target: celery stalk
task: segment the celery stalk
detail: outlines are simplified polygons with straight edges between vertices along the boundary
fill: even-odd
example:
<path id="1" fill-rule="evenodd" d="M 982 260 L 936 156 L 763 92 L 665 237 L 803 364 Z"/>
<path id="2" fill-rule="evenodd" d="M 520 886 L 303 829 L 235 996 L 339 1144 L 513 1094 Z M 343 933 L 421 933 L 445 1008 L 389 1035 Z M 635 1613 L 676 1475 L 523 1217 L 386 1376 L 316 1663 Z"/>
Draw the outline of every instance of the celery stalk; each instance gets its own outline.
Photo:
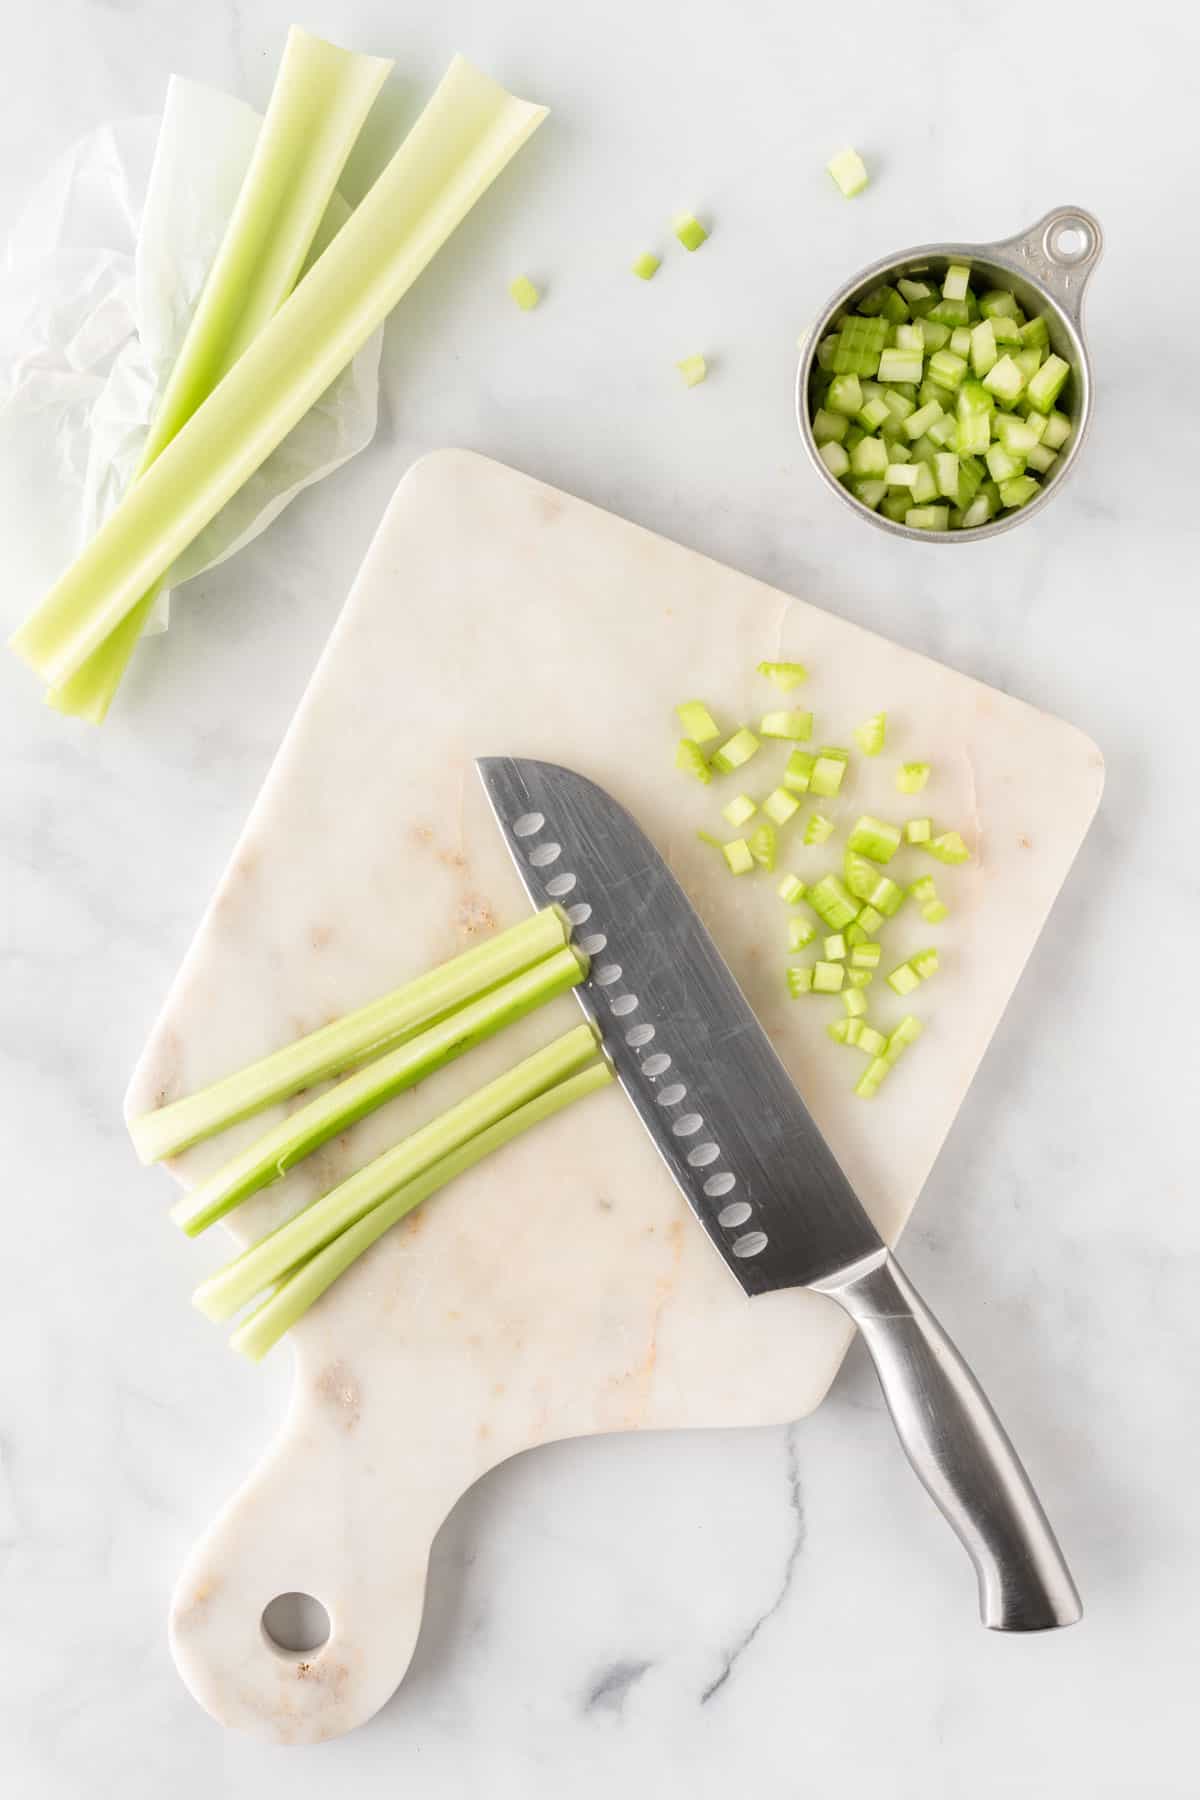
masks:
<path id="1" fill-rule="evenodd" d="M 136 474 L 140 476 L 189 419 L 287 297 L 300 276 L 347 159 L 373 101 L 393 65 L 390 61 L 345 51 L 294 26 L 290 30 L 268 108 L 237 201 L 158 408 Z M 160 584 L 156 583 L 68 681 L 48 692 L 47 700 L 60 711 L 98 723 L 103 720 L 148 617 Z"/>
<path id="2" fill-rule="evenodd" d="M 143 1164 L 172 1156 L 274 1103 L 291 1097 L 309 1086 L 396 1047 L 412 1034 L 508 978 L 534 966 L 566 945 L 570 929 L 561 908 L 550 907 L 359 1009 L 203 1089 L 133 1120 L 129 1127 L 134 1146 Z"/>
<path id="3" fill-rule="evenodd" d="M 548 1089 L 434 1164 L 425 1174 L 405 1184 L 301 1265 L 231 1335 L 230 1346 L 257 1363 L 351 1264 L 400 1220 L 440 1189 L 541 1121 L 614 1081 L 610 1066 L 602 1060 Z"/>
<path id="4" fill-rule="evenodd" d="M 367 1214 L 382 1201 L 518 1109 L 595 1060 L 598 1040 L 594 1028 L 588 1023 L 573 1029 L 398 1143 L 243 1252 L 197 1288 L 192 1301 L 209 1319 L 227 1318 Z"/>
<path id="5" fill-rule="evenodd" d="M 350 1076 L 286 1118 L 176 1203 L 170 1216 L 190 1236 L 196 1236 L 259 1189 L 276 1180 L 312 1152 L 389 1099 L 412 1086 L 504 1028 L 578 984 L 587 973 L 587 959 L 570 945 L 492 990 Z"/>
<path id="6" fill-rule="evenodd" d="M 131 489 L 94 538 L 11 640 L 13 648 L 52 685 L 73 675 L 315 402 L 414 281 L 477 200 L 545 117 L 545 110 L 514 98 L 458 56 L 404 142 L 336 237 L 174 439 Z"/>

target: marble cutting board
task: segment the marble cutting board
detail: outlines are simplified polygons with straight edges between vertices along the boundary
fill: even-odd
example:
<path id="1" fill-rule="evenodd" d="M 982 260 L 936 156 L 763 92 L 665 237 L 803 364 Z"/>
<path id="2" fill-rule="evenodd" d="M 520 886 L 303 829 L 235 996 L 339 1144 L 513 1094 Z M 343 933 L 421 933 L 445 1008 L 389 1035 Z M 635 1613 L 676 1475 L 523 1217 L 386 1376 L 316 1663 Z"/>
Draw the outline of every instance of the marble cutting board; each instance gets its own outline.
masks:
<path id="1" fill-rule="evenodd" d="M 500 752 L 560 759 L 608 786 L 670 855 L 880 1229 L 893 1240 L 904 1224 L 1097 806 L 1104 773 L 1098 749 L 1070 725 L 473 453 L 441 452 L 418 463 L 402 481 L 132 1078 L 128 1115 L 186 1092 L 392 986 L 528 910 L 471 768 L 475 755 Z M 797 1419 L 819 1404 L 847 1347 L 849 1327 L 831 1302 L 800 1292 L 746 1300 L 687 1211 L 619 1091 L 610 1090 L 544 1126 L 447 1190 L 377 1245 L 293 1332 L 293 1402 L 275 1443 L 189 1555 L 174 1597 L 170 1629 L 176 1662 L 193 1695 L 221 1722 L 288 1744 L 333 1738 L 369 1718 L 403 1678 L 419 1630 L 429 1546 L 451 1505 L 483 1472 L 519 1450 L 558 1438 L 632 1429 L 748 1425 Z M 851 1094 L 861 1059 L 824 1035 L 837 1002 L 784 998 L 784 911 L 769 881 L 733 881 L 695 829 L 719 827 L 718 798 L 672 771 L 675 700 L 701 694 L 732 724 L 762 712 L 774 692 L 752 674 L 761 657 L 804 660 L 820 742 L 847 743 L 853 724 L 886 706 L 890 752 L 855 768 L 834 813 L 927 811 L 979 848 L 970 867 L 946 871 L 918 855 L 954 909 L 937 934 L 902 914 L 887 936 L 904 953 L 936 934 L 944 967 L 913 1008 L 928 1017 L 925 1039 L 870 1107 Z M 359 1124 L 228 1221 L 241 1244 L 579 1016 L 567 998 Z M 274 1595 L 315 1594 L 332 1620 L 329 1642 L 306 1656 L 279 1651 L 260 1622 Z M 185 1185 L 199 1179 L 266 1120 L 181 1157 L 172 1170 Z M 895 761 L 929 756 L 936 773 L 915 808 L 894 792 Z M 831 862 L 793 829 L 780 863 L 810 878 Z M 877 980 L 871 1010 L 883 1024 L 906 1009 Z M 761 790 L 766 757 L 738 785 Z"/>

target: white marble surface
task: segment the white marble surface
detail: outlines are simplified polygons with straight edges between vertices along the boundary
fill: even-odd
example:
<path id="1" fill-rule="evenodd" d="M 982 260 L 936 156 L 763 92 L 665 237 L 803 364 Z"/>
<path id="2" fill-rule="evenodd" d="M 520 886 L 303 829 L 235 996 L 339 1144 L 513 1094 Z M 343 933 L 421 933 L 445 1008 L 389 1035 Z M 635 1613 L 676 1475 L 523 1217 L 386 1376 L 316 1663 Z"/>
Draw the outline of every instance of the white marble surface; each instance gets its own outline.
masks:
<path id="1" fill-rule="evenodd" d="M 1198 1789 L 1193 1747 L 1196 1586 L 1196 1155 L 1185 1135 L 1195 1089 L 1196 978 L 1186 952 L 1200 877 L 1194 843 L 1195 529 L 1188 412 L 1164 412 L 1159 360 L 1170 355 L 1184 396 L 1196 389 L 1198 352 L 1169 323 L 1197 280 L 1193 74 L 1200 28 L 1182 8 L 1151 4 L 1118 25 L 1082 4 L 1043 9 L 1035 30 L 1000 31 L 991 7 L 859 5 L 849 22 L 708 0 L 689 11 L 524 0 L 413 11 L 335 0 L 306 14 L 309 27 L 398 57 L 397 121 L 458 47 L 556 115 L 406 303 L 385 346 L 386 409 L 380 439 L 233 564 L 196 584 L 99 737 L 48 716 L 16 663 L 0 667 L 4 978 L 1 1031 L 9 1227 L 0 1329 L 0 1758 L 14 1792 L 42 1797 L 313 1793 L 556 1794 L 805 1794 L 1190 1799 Z M 1100 819 L 917 1210 L 906 1260 L 963 1339 L 1032 1463 L 1075 1563 L 1090 1614 L 1077 1631 L 1022 1643 L 979 1631 L 960 1554 L 905 1473 L 858 1355 L 819 1414 L 791 1431 L 613 1440 L 541 1450 L 494 1473 L 458 1507 L 437 1542 L 427 1620 L 409 1681 L 369 1727 L 328 1748 L 291 1754 L 220 1733 L 179 1686 L 164 1644 L 164 1601 L 181 1554 L 271 1429 L 286 1390 L 287 1368 L 239 1371 L 185 1304 L 196 1253 L 164 1225 L 162 1185 L 134 1167 L 119 1118 L 127 1071 L 396 479 L 415 454 L 444 442 L 483 449 L 1068 716 L 1103 745 L 1110 775 Z M 1101 408 L 1083 466 L 1044 520 L 973 551 L 891 544 L 835 509 L 804 467 L 788 409 L 794 334 L 850 267 L 919 239 L 1003 235 L 1065 198 L 1092 206 L 1109 233 L 1088 316 Z M 0 77 L 0 215 L 55 151 L 101 118 L 154 109 L 171 68 L 264 97 L 290 11 L 278 0 L 195 6 L 48 2 L 11 15 Z M 671 259 L 633 325 L 623 265 L 680 202 L 711 213 L 717 229 L 702 259 Z M 847 138 L 875 160 L 875 187 L 851 207 L 828 193 L 820 165 Z M 502 284 L 519 267 L 545 280 L 546 305 L 529 319 L 503 301 Z M 974 164 L 997 114 L 979 95 L 980 64 L 993 82 L 1008 170 Z M 688 395 L 668 364 L 694 347 L 712 353 L 713 378 Z M 1151 917 L 1173 940 L 1161 969 L 1144 956 Z"/>

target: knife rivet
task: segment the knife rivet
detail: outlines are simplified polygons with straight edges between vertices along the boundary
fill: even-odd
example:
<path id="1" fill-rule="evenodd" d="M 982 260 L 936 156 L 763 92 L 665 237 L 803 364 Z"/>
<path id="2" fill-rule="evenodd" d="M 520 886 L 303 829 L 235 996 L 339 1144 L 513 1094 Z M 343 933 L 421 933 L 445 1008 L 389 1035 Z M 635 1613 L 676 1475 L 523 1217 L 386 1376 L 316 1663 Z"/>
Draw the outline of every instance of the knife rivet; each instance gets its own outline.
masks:
<path id="1" fill-rule="evenodd" d="M 604 933 L 597 932 L 587 936 L 580 940 L 579 949 L 588 956 L 594 956 L 600 953 L 606 948 L 607 939 Z"/>
<path id="2" fill-rule="evenodd" d="M 717 1160 L 720 1154 L 719 1148 L 715 1142 L 709 1141 L 695 1147 L 688 1153 L 687 1160 L 688 1164 L 693 1167 L 704 1167 Z"/>
<path id="3" fill-rule="evenodd" d="M 644 1074 L 652 1079 L 664 1073 L 671 1065 L 671 1058 L 667 1053 L 660 1052 L 648 1056 L 641 1065 Z"/>
<path id="4" fill-rule="evenodd" d="M 766 1233 L 759 1231 L 746 1233 L 734 1241 L 731 1247 L 733 1253 L 742 1259 L 758 1255 L 766 1246 L 768 1241 Z"/>
<path id="5" fill-rule="evenodd" d="M 626 1034 L 625 1041 L 631 1048 L 639 1048 L 652 1041 L 656 1034 L 655 1027 L 648 1023 L 640 1023 L 630 1029 Z"/>
<path id="6" fill-rule="evenodd" d="M 637 995 L 627 994 L 618 997 L 613 1000 L 611 1006 L 612 1013 L 617 1016 L 624 1016 L 637 1009 L 639 1002 Z"/>
<path id="7" fill-rule="evenodd" d="M 512 827 L 513 835 L 519 838 L 523 838 L 533 835 L 542 828 L 545 822 L 544 815 L 538 812 L 530 812 L 521 815 L 515 820 Z"/>
<path id="8" fill-rule="evenodd" d="M 577 876 L 573 873 L 565 872 L 555 876 L 546 883 L 545 890 L 548 895 L 557 898 L 571 891 L 577 885 Z"/>
<path id="9" fill-rule="evenodd" d="M 568 907 L 565 915 L 569 923 L 574 927 L 584 924 L 589 920 L 592 914 L 592 908 L 589 904 L 581 902 Z"/>
<path id="10" fill-rule="evenodd" d="M 657 1103 L 661 1106 L 669 1106 L 677 1104 L 686 1096 L 687 1088 L 682 1082 L 675 1082 L 662 1089 L 657 1096 Z"/>
<path id="11" fill-rule="evenodd" d="M 745 1223 L 750 1218 L 752 1209 L 748 1203 L 743 1201 L 738 1201 L 730 1204 L 722 1209 L 718 1216 L 718 1222 L 723 1228 L 730 1229 L 735 1228 Z"/>
<path id="12" fill-rule="evenodd" d="M 689 1113 L 681 1116 L 673 1123 L 672 1130 L 673 1134 L 680 1137 L 693 1135 L 702 1128 L 704 1122 L 702 1116 L 697 1113 Z"/>
<path id="13" fill-rule="evenodd" d="M 704 1184 L 704 1193 L 711 1198 L 719 1197 L 731 1191 L 736 1186 L 736 1177 L 730 1172 L 721 1172 L 710 1177 Z M 739 1223 L 743 1220 L 733 1220 L 729 1223 Z"/>
<path id="14" fill-rule="evenodd" d="M 555 861 L 561 854 L 561 845 L 555 842 L 550 842 L 536 846 L 530 853 L 529 860 L 531 865 L 535 867 L 543 867 Z"/>
<path id="15" fill-rule="evenodd" d="M 619 980 L 622 974 L 622 969 L 619 964 L 611 963 L 599 967 L 592 972 L 592 979 L 597 986 L 602 987 L 611 985 Z"/>

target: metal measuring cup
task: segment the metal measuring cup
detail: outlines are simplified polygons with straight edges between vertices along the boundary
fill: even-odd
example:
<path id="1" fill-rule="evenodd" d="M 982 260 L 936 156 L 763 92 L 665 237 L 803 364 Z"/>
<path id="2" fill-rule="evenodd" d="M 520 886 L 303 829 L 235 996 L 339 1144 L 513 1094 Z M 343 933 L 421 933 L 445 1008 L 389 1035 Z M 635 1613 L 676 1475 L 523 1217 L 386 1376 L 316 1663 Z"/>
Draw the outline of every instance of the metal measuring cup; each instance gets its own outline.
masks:
<path id="1" fill-rule="evenodd" d="M 920 246 L 877 262 L 860 272 L 833 296 L 803 341 L 796 379 L 795 399 L 797 422 L 807 451 L 823 482 L 860 516 L 888 533 L 928 543 L 971 543 L 1004 532 L 1038 514 L 1053 497 L 1078 457 L 1091 418 L 1093 391 L 1092 371 L 1082 332 L 1082 305 L 1087 282 L 1102 254 L 1103 234 L 1096 218 L 1080 207 L 1063 207 L 1051 211 L 1030 228 L 1012 238 L 989 244 L 937 244 Z M 1042 483 L 1039 495 L 1020 509 L 973 529 L 929 532 L 888 519 L 860 502 L 826 467 L 818 453 L 811 422 L 810 388 L 818 345 L 840 313 L 851 310 L 874 288 L 902 277 L 933 276 L 939 284 L 950 262 L 967 264 L 983 286 L 1011 288 L 1027 315 L 1042 313 L 1046 318 L 1052 349 L 1071 365 L 1072 375 L 1058 404 L 1072 420 L 1072 434 Z"/>

